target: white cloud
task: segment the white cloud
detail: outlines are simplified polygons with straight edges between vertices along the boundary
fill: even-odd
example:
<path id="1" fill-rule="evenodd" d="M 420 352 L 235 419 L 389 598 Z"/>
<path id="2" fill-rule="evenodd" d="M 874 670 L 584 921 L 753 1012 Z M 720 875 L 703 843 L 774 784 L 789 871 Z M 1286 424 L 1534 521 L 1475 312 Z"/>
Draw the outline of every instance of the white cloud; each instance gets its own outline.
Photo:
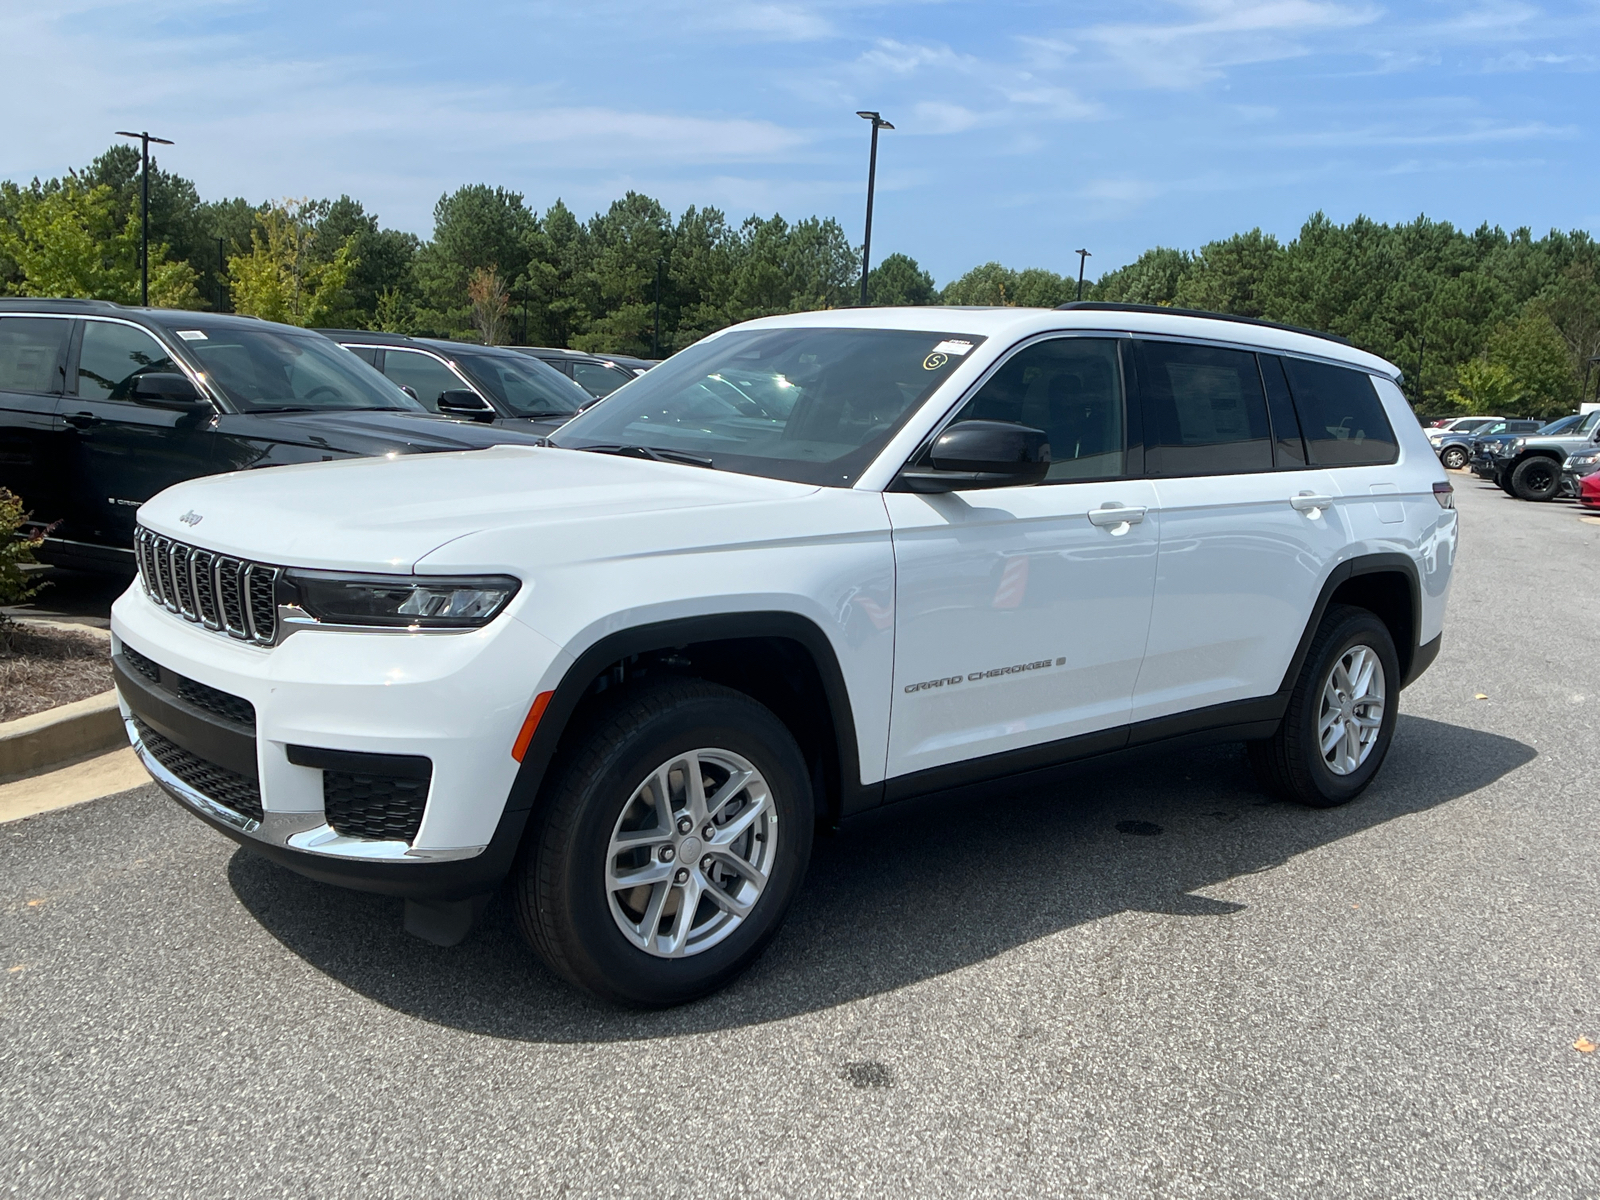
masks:
<path id="1" fill-rule="evenodd" d="M 1541 139 L 1563 139 L 1577 136 L 1578 130 L 1571 126 L 1553 126 L 1541 121 L 1510 123 L 1487 118 L 1474 118 L 1443 126 L 1423 127 L 1421 119 L 1410 126 L 1384 124 L 1353 128 L 1296 133 L 1268 140 L 1268 144 L 1303 146 L 1394 147 L 1463 145 L 1499 142 L 1519 142 Z"/>
<path id="2" fill-rule="evenodd" d="M 869 71 L 886 71 L 898 76 L 906 76 L 927 68 L 964 72 L 972 70 L 978 63 L 972 56 L 956 54 L 949 46 L 906 43 L 890 39 L 879 39 L 874 48 L 863 53 L 858 60 L 858 66 Z"/>
<path id="3" fill-rule="evenodd" d="M 934 101 L 924 101 L 916 104 L 914 111 L 915 122 L 906 125 L 906 131 L 914 133 L 945 134 L 964 132 L 984 122 L 986 118 L 961 105 Z"/>
<path id="4" fill-rule="evenodd" d="M 711 23 L 724 28 L 745 32 L 779 41 L 807 41 L 832 37 L 837 32 L 833 22 L 812 8 L 794 4 L 733 4 L 722 6 L 711 15 Z"/>
<path id="5" fill-rule="evenodd" d="M 1109 57 L 1149 85 L 1184 88 L 1217 78 L 1230 66 L 1295 57 L 1310 53 L 1303 36 L 1371 24 L 1381 16 L 1380 9 L 1307 0 L 1179 0 L 1190 19 L 1165 23 L 1119 23 L 1098 25 L 1084 31 L 1084 38 L 1097 44 Z"/>

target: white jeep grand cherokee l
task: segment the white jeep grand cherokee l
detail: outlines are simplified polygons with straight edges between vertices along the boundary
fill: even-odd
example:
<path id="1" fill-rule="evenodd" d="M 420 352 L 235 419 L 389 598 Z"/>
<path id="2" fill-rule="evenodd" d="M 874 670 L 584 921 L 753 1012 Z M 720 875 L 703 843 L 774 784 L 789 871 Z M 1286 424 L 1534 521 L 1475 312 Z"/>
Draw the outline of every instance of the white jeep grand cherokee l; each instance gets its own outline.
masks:
<path id="1" fill-rule="evenodd" d="M 1085 302 L 1061 310 L 918 308 L 819 312 L 767 318 L 716 333 L 627 385 L 537 446 L 319 464 L 196 479 L 163 492 L 140 509 L 139 580 L 114 606 L 114 666 L 131 742 L 160 786 L 227 836 L 313 878 L 406 897 L 406 927 L 444 945 L 463 938 L 487 894 L 509 882 L 519 926 L 550 966 L 577 985 L 628 1003 L 673 1004 L 715 989 L 752 961 L 780 924 L 807 866 L 814 825 L 944 789 L 1177 738 L 1243 740 L 1266 788 L 1313 806 L 1351 801 L 1380 769 L 1395 726 L 1398 695 L 1437 655 L 1458 527 L 1448 484 L 1387 363 L 1327 336 L 1225 317 Z"/>

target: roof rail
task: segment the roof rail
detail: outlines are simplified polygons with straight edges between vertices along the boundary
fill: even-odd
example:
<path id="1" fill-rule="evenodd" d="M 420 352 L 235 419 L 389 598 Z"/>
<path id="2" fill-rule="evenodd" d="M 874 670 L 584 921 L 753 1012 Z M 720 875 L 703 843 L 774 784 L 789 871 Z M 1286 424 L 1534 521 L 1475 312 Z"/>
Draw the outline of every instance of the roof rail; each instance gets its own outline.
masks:
<path id="1" fill-rule="evenodd" d="M 98 299 L 67 297 L 8 296 L 3 298 L 11 306 L 35 306 L 43 304 L 102 309 L 120 309 L 126 307 L 115 302 Z"/>
<path id="2" fill-rule="evenodd" d="M 1200 310 L 1153 305 L 1096 301 L 1073 301 L 1057 306 L 1057 311 L 1095 311 L 1141 313 L 1182 316 L 1238 323 L 1293 332 L 1353 347 L 1349 339 L 1338 335 L 1303 327 L 1260 319 Z"/>

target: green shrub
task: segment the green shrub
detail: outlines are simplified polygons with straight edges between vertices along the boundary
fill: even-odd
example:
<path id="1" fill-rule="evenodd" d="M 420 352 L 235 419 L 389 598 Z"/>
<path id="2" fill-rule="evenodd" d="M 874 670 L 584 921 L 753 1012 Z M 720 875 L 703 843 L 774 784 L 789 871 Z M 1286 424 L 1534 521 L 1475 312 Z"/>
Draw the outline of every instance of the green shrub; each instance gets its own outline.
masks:
<path id="1" fill-rule="evenodd" d="M 33 597 L 43 585 L 30 582 L 29 574 L 23 570 L 23 565 L 35 562 L 34 552 L 43 541 L 43 533 L 24 535 L 19 532 L 28 514 L 24 511 L 21 499 L 6 489 L 0 487 L 0 606 L 19 604 Z M 0 613 L 0 627 L 9 620 Z"/>

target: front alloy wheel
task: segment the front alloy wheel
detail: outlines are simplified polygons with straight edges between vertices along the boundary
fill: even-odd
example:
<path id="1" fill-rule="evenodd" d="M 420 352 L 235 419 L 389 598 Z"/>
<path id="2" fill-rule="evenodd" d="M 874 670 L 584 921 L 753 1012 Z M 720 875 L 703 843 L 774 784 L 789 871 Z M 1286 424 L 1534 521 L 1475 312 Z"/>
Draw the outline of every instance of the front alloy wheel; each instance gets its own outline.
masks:
<path id="1" fill-rule="evenodd" d="M 1453 446 L 1446 449 L 1441 456 L 1442 465 L 1448 469 L 1460 469 L 1466 465 L 1468 458 L 1467 451 L 1463 447 Z"/>
<path id="2" fill-rule="evenodd" d="M 615 690 L 580 715 L 544 788 L 516 876 L 515 912 L 522 933 L 549 966 L 571 982 L 607 999 L 644 1006 L 670 1005 L 694 999 L 724 985 L 752 962 L 777 931 L 806 870 L 815 819 L 810 773 L 790 731 L 770 710 L 738 691 L 700 680 L 664 676 Z"/>
<path id="3" fill-rule="evenodd" d="M 751 914 L 768 882 L 778 846 L 779 820 L 766 779 L 752 763 L 730 750 L 702 748 L 679 754 L 656 767 L 623 806 L 606 851 L 606 886 L 611 914 L 618 928 L 633 945 L 653 956 L 672 958 L 698 954 L 722 942 Z"/>

